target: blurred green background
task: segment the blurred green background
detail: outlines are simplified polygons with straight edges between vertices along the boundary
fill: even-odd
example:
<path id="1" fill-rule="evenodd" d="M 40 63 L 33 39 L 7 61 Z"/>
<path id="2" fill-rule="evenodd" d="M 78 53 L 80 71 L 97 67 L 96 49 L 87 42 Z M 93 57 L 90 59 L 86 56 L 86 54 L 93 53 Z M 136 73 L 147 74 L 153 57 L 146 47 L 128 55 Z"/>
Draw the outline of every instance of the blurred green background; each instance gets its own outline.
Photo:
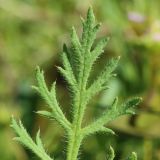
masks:
<path id="1" fill-rule="evenodd" d="M 121 100 L 135 95 L 143 97 L 143 102 L 138 108 L 136 116 L 125 116 L 117 119 L 108 125 L 116 131 L 116 136 L 98 134 L 90 137 L 82 143 L 81 154 L 81 159 L 86 160 L 105 160 L 108 148 L 111 144 L 115 148 L 116 156 L 116 160 L 122 160 L 133 151 L 138 153 L 139 160 L 160 160 L 160 0 L 154 0 L 74 0 L 0 0 L 0 160 L 37 160 L 37 158 L 29 151 L 12 140 L 14 133 L 9 126 L 10 122 L 10 118 L 12 114 L 17 118 L 21 118 L 29 133 L 34 137 L 37 130 L 40 126 L 42 138 L 48 152 L 58 160 L 65 160 L 66 142 L 63 130 L 55 123 L 37 115 L 34 111 L 47 106 L 42 99 L 31 89 L 31 85 L 36 84 L 35 79 L 35 69 L 38 64 L 45 70 L 46 80 L 49 86 L 53 80 L 57 79 L 57 86 L 58 98 L 68 118 L 70 117 L 67 87 L 63 79 L 56 70 L 56 66 L 60 64 L 60 55 L 63 43 L 69 43 L 69 34 L 71 26 L 75 26 L 81 32 L 80 16 L 84 17 L 89 6 L 92 5 L 98 21 L 102 22 L 102 28 L 97 37 L 108 35 L 111 39 L 104 53 L 95 66 L 92 78 L 96 76 L 107 61 L 107 59 L 113 56 L 121 55 L 121 61 L 117 70 L 117 78 L 111 80 L 109 84 L 110 89 L 102 93 L 96 98 L 92 102 L 88 107 L 87 114 L 83 124 L 88 123 L 103 112 L 104 109 L 112 103 L 114 97 L 119 96 Z"/>

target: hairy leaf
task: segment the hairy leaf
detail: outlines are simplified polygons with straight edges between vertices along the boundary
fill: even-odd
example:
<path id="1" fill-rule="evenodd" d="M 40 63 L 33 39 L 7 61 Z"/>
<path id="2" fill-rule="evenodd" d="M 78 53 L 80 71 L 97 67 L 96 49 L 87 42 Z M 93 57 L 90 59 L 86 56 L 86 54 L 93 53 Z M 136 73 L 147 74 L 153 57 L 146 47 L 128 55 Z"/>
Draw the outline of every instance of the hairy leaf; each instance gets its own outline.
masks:
<path id="1" fill-rule="evenodd" d="M 20 120 L 18 124 L 12 116 L 12 118 L 11 127 L 13 128 L 18 136 L 13 139 L 19 142 L 34 152 L 40 159 L 45 160 L 53 160 L 45 151 L 44 147 L 40 138 L 40 131 L 37 132 L 36 139 L 36 143 L 33 141 L 29 135 L 26 130 L 23 126 L 22 122 Z"/>
<path id="2" fill-rule="evenodd" d="M 119 105 L 118 102 L 118 98 L 115 99 L 112 105 L 105 110 L 103 112 L 100 116 L 88 125 L 83 127 L 82 123 L 84 118 L 85 112 L 87 105 L 94 96 L 102 91 L 102 90 L 107 89 L 109 80 L 115 75 L 114 72 L 118 64 L 120 57 L 113 58 L 108 61 L 104 68 L 91 84 L 88 84 L 88 80 L 91 74 L 91 70 L 94 69 L 94 64 L 100 55 L 104 52 L 104 48 L 110 38 L 105 37 L 100 39 L 97 43 L 95 43 L 96 35 L 101 25 L 99 22 L 97 25 L 95 18 L 92 8 L 90 7 L 88 11 L 86 19 L 82 19 L 83 30 L 80 39 L 74 27 L 72 27 L 71 34 L 71 42 L 69 46 L 65 45 L 63 47 L 63 51 L 61 55 L 62 67 L 58 66 L 57 68 L 68 84 L 72 95 L 71 100 L 70 110 L 72 110 L 72 122 L 69 122 L 62 110 L 60 105 L 57 99 L 56 92 L 56 82 L 53 83 L 49 90 L 44 79 L 44 72 L 37 66 L 37 72 L 36 76 L 38 85 L 33 87 L 38 92 L 48 105 L 48 110 L 38 111 L 37 113 L 46 117 L 52 119 L 56 120 L 65 130 L 68 139 L 67 156 L 67 160 L 77 160 L 78 154 L 79 149 L 83 139 L 87 136 L 98 132 L 102 132 L 106 133 L 115 134 L 111 129 L 105 127 L 106 124 L 120 116 L 127 114 L 134 114 L 135 108 L 141 101 L 141 98 L 138 97 L 132 98 Z M 34 142 L 25 129 L 20 121 L 18 124 L 12 117 L 12 123 L 11 125 L 15 130 L 18 136 L 15 139 L 33 151 L 37 156 L 43 160 L 52 160 L 46 153 L 43 146 L 42 142 L 40 138 L 40 131 L 37 132 L 36 138 L 36 142 Z M 114 151 L 111 146 L 107 155 L 107 160 L 113 160 L 115 156 Z M 136 160 L 136 154 L 132 153 L 128 160 Z"/>

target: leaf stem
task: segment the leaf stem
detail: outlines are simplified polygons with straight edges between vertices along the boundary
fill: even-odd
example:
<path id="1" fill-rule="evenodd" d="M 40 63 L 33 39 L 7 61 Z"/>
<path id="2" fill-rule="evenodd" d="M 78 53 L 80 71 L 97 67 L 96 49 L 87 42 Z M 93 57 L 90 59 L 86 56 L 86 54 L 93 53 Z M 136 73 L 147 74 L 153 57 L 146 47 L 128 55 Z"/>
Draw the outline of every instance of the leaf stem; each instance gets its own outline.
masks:
<path id="1" fill-rule="evenodd" d="M 69 137 L 68 147 L 67 160 L 77 160 L 78 153 L 80 146 L 81 142 L 83 138 L 81 131 L 82 130 L 81 127 L 82 122 L 85 108 L 85 103 L 84 99 L 85 91 L 85 86 L 83 82 L 84 80 L 84 76 L 83 76 L 85 69 L 85 59 L 83 56 L 83 62 L 81 68 L 81 74 L 79 82 L 79 91 L 75 94 L 74 107 L 75 107 L 73 121 L 73 127 L 72 132 Z"/>
<path id="2" fill-rule="evenodd" d="M 74 102 L 75 102 L 75 108 L 76 108 L 74 117 L 72 125 L 72 131 L 68 138 L 69 140 L 68 145 L 67 160 L 76 160 L 78 155 L 78 153 L 80 146 L 81 142 L 83 138 L 81 131 L 82 130 L 81 127 L 83 116 L 83 112 L 82 108 L 84 107 L 83 98 L 83 91 L 82 86 L 80 91 L 77 95 Z"/>

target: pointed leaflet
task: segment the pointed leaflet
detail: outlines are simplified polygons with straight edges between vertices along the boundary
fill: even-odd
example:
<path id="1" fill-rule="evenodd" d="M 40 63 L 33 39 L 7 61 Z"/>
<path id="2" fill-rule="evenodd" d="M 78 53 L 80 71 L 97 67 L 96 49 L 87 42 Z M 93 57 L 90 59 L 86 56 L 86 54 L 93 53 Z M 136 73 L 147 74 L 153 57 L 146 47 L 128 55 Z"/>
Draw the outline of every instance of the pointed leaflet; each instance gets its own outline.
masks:
<path id="1" fill-rule="evenodd" d="M 74 75 L 77 82 L 79 70 L 80 59 L 79 59 L 77 54 L 75 52 L 73 55 L 73 48 L 72 47 L 70 48 L 69 49 L 65 43 L 63 46 L 63 52 L 65 52 L 67 56 L 68 60 L 70 64 Z"/>
<path id="2" fill-rule="evenodd" d="M 83 54 L 87 54 L 85 53 L 90 50 L 93 42 L 93 39 L 91 38 L 93 33 L 92 32 L 95 22 L 95 19 L 93 11 L 91 7 L 88 9 L 87 17 L 86 21 L 81 22 L 83 23 L 83 29 L 82 38 L 82 42 Z M 99 28 L 98 26 L 97 28 Z"/>
<path id="3" fill-rule="evenodd" d="M 120 57 L 111 59 L 105 67 L 104 69 L 98 77 L 88 89 L 87 92 L 86 101 L 88 101 L 94 96 L 101 91 L 107 87 L 106 84 L 111 76 L 112 76 L 112 73 L 115 69 L 118 63 L 119 59 L 119 58 Z"/>
<path id="4" fill-rule="evenodd" d="M 73 55 L 71 58 L 70 56 L 68 52 L 70 51 L 67 50 L 67 46 L 64 45 L 63 50 L 62 57 L 62 61 L 64 68 L 66 72 L 66 76 L 65 74 L 64 76 L 68 82 L 69 84 L 70 86 L 71 84 L 72 89 L 75 90 L 77 86 L 76 86 L 77 84 L 75 74 L 73 68 L 75 67 L 73 63 L 74 59 Z M 76 64 L 76 61 L 75 62 Z"/>
<path id="5" fill-rule="evenodd" d="M 61 67 L 57 67 L 60 72 L 62 75 L 67 81 L 71 88 L 73 92 L 76 91 L 77 87 L 77 84 L 75 76 L 71 65 L 68 58 L 66 53 L 64 51 L 62 54 L 62 60 L 64 68 L 64 69 Z"/>
<path id="6" fill-rule="evenodd" d="M 42 142 L 40 136 L 40 129 L 39 129 L 36 135 L 36 143 L 39 148 L 43 151 L 45 152 Z"/>
<path id="7" fill-rule="evenodd" d="M 108 38 L 104 38 L 100 40 L 97 44 L 95 48 L 91 53 L 90 55 L 86 60 L 86 64 L 84 76 L 85 78 L 85 85 L 87 85 L 87 83 L 91 70 L 93 65 L 96 60 L 100 55 L 101 54 L 103 53 L 103 50 L 108 41 Z"/>
<path id="8" fill-rule="evenodd" d="M 36 144 L 29 135 L 21 122 L 20 120 L 18 125 L 18 123 L 17 123 L 13 117 L 12 118 L 11 127 L 13 128 L 18 136 L 13 139 L 19 142 L 28 148 L 40 158 L 42 159 L 40 160 L 54 160 L 52 159 L 46 154 L 48 153 L 46 153 L 39 135 L 40 134 L 38 131 L 36 138 Z"/>
<path id="9" fill-rule="evenodd" d="M 140 103 L 142 99 L 137 97 L 134 98 L 132 98 L 127 101 L 118 107 L 117 108 L 118 102 L 118 98 L 115 98 L 115 99 L 111 107 L 106 110 L 101 117 L 100 117 L 89 125 L 83 128 L 84 132 L 86 133 L 92 131 L 90 130 L 94 131 L 96 129 L 98 133 L 98 128 L 99 130 L 99 132 L 102 126 L 103 126 L 110 121 L 113 120 L 118 117 L 122 115 L 128 114 L 129 113 L 133 114 L 133 111 L 132 111 L 135 106 L 139 105 L 139 103 Z"/>
<path id="10" fill-rule="evenodd" d="M 113 148 L 110 146 L 109 151 L 108 149 L 106 160 L 114 160 L 115 155 L 114 152 Z"/>
<path id="11" fill-rule="evenodd" d="M 92 57 L 92 61 L 94 61 L 92 63 L 97 59 L 101 53 L 103 53 L 104 50 L 103 50 L 109 40 L 108 36 L 107 38 L 103 38 L 99 40 L 99 41 L 96 45 L 92 52 L 91 53 Z"/>
<path id="12" fill-rule="evenodd" d="M 98 128 L 97 126 L 95 127 L 86 128 L 82 129 L 82 133 L 84 137 L 88 136 L 95 133 L 102 132 L 107 134 L 111 134 L 115 135 L 115 132 L 112 130 L 103 126 L 99 126 Z"/>
<path id="13" fill-rule="evenodd" d="M 91 49 L 95 39 L 96 39 L 96 35 L 101 25 L 100 23 L 99 23 L 94 26 L 95 22 L 91 22 L 93 23 L 93 28 L 91 25 L 91 29 L 88 34 L 88 39 L 87 46 L 89 46 L 85 49 L 91 52 Z"/>
<path id="14" fill-rule="evenodd" d="M 115 132 L 112 130 L 106 127 L 102 127 L 98 130 L 96 131 L 98 132 L 102 132 L 111 134 L 115 135 Z"/>
<path id="15" fill-rule="evenodd" d="M 35 113 L 37 113 L 48 118 L 54 119 L 53 114 L 51 112 L 45 111 L 38 111 Z"/>
<path id="16" fill-rule="evenodd" d="M 84 132 L 84 136 L 87 135 L 92 134 L 96 132 L 101 132 L 103 131 L 108 132 L 112 134 L 115 134 L 114 131 L 110 130 L 112 129 L 106 128 L 103 126 L 109 121 L 114 118 L 113 112 L 115 112 L 118 101 L 118 100 L 116 97 L 111 107 L 104 112 L 103 115 L 87 126 L 82 129 L 83 134 Z M 110 110 L 112 111 L 109 111 Z"/>
<path id="17" fill-rule="evenodd" d="M 34 87 L 40 94 L 45 100 L 47 103 L 49 107 L 52 111 L 52 114 L 56 121 L 60 123 L 59 124 L 66 130 L 69 131 L 70 129 L 70 123 L 66 118 L 63 113 L 62 110 L 61 110 L 56 98 L 56 93 L 55 88 L 56 82 L 53 83 L 51 89 L 51 91 L 49 91 L 47 87 L 44 79 L 44 74 L 42 70 L 41 72 L 38 66 L 37 71 L 37 77 L 38 87 Z"/>
<path id="18" fill-rule="evenodd" d="M 82 59 L 81 50 L 81 45 L 79 41 L 79 39 L 77 35 L 76 31 L 74 27 L 72 27 L 71 36 L 71 46 L 73 53 L 72 51 L 72 56 L 76 57 L 78 62 L 79 61 Z"/>
<path id="19" fill-rule="evenodd" d="M 75 76 L 77 80 L 77 84 L 80 80 L 80 75 L 82 74 L 81 71 L 82 66 L 84 65 L 83 63 L 82 48 L 84 47 L 82 47 L 78 37 L 76 31 L 74 27 L 72 27 L 71 38 L 71 52 L 67 52 L 71 55 L 69 55 L 70 59 L 69 59 L 71 63 L 72 61 L 72 67 L 74 67 L 75 75 Z M 74 60 L 71 60 L 72 59 Z"/>

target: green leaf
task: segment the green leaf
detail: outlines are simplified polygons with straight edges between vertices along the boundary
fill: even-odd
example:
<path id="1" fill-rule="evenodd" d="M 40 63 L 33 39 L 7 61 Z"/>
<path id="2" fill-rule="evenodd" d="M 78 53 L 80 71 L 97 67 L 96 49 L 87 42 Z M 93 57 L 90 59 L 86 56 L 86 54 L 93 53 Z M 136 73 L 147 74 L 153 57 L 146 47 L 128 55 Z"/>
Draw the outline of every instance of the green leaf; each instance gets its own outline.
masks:
<path id="1" fill-rule="evenodd" d="M 56 82 L 53 83 L 51 87 L 51 90 L 49 91 L 45 82 L 44 77 L 44 72 L 39 70 L 41 69 L 38 66 L 37 70 L 37 74 L 36 78 L 37 76 L 38 87 L 36 87 L 36 89 L 44 99 L 48 105 L 49 107 L 52 111 L 52 115 L 57 122 L 68 132 L 70 132 L 70 125 L 71 125 L 69 121 L 68 121 L 63 113 L 59 104 L 56 97 L 56 87 L 55 89 Z"/>
<path id="2" fill-rule="evenodd" d="M 35 112 L 37 113 L 48 118 L 54 119 L 52 118 L 54 118 L 52 113 L 47 111 L 39 111 Z"/>
<path id="3" fill-rule="evenodd" d="M 79 57 L 81 54 L 80 53 L 77 54 L 78 53 L 74 53 L 74 56 L 72 52 L 74 52 L 72 46 L 71 48 L 67 47 L 67 46 L 65 43 L 63 46 L 63 52 L 67 54 L 66 55 L 71 66 L 71 68 L 75 77 L 75 78 L 77 82 L 79 72 L 80 58 L 81 57 Z M 78 57 L 78 54 L 80 54 L 79 56 Z"/>
<path id="4" fill-rule="evenodd" d="M 91 52 L 93 60 L 92 58 L 93 63 L 100 55 L 100 54 L 104 52 L 104 50 L 103 50 L 107 43 L 108 43 L 109 39 L 110 38 L 106 37 L 101 39 L 100 39 L 98 43 L 96 45 L 92 52 Z"/>
<path id="5" fill-rule="evenodd" d="M 101 39 L 97 45 L 95 49 L 93 49 L 88 57 L 87 56 L 86 63 L 86 68 L 84 73 L 85 81 L 86 86 L 87 84 L 88 78 L 89 78 L 92 67 L 97 58 L 103 53 L 103 49 L 106 44 L 107 44 L 108 38 L 103 38 L 105 39 Z"/>
<path id="6" fill-rule="evenodd" d="M 82 57 L 81 52 L 81 45 L 78 37 L 76 31 L 74 27 L 72 27 L 71 36 L 71 44 L 72 50 L 73 52 L 75 57 L 77 57 L 77 61 L 79 59 L 80 61 Z"/>
<path id="7" fill-rule="evenodd" d="M 11 126 L 15 131 L 18 136 L 13 139 L 19 142 L 28 148 L 40 158 L 40 159 L 45 160 L 54 160 L 46 153 L 41 140 L 40 137 L 40 131 L 37 132 L 36 140 L 36 144 L 29 135 L 26 130 L 23 126 L 22 122 L 20 120 L 18 124 L 12 116 Z"/>
<path id="8" fill-rule="evenodd" d="M 61 67 L 57 67 L 57 68 L 62 75 L 66 80 L 70 86 L 72 90 L 72 91 L 76 91 L 77 87 L 77 84 L 75 76 L 71 65 L 68 58 L 66 53 L 64 51 L 62 54 L 62 60 L 64 68 L 64 69 Z"/>
<path id="9" fill-rule="evenodd" d="M 114 160 L 115 155 L 114 152 L 113 148 L 110 146 L 109 151 L 108 149 L 106 160 Z"/>
<path id="10" fill-rule="evenodd" d="M 126 159 L 129 160 L 137 160 L 137 154 L 135 152 L 131 152 L 133 153 Z"/>
<path id="11" fill-rule="evenodd" d="M 141 103 L 142 99 L 141 97 L 135 97 L 131 98 L 122 104 L 119 108 L 119 113 L 124 114 L 135 114 L 135 110 L 134 112 L 136 106 L 137 106 Z"/>
<path id="12" fill-rule="evenodd" d="M 91 7 L 88 9 L 87 17 L 86 21 L 83 22 L 83 26 L 82 41 L 82 48 L 83 48 L 85 52 L 90 50 L 93 42 L 93 39 L 91 37 L 92 31 L 95 23 L 95 19 L 93 11 Z"/>
<path id="13" fill-rule="evenodd" d="M 93 122 L 87 126 L 83 128 L 83 131 L 86 133 L 94 133 L 96 129 L 96 132 L 101 131 L 101 127 L 120 116 L 123 115 L 127 114 L 132 111 L 134 107 L 138 105 L 141 101 L 141 98 L 135 97 L 136 98 L 132 98 L 127 101 L 118 107 L 117 108 L 118 104 L 118 98 L 115 98 L 114 102 L 113 102 L 112 106 L 111 106 L 104 111 L 102 115 Z"/>
<path id="14" fill-rule="evenodd" d="M 98 77 L 88 89 L 87 92 L 87 101 L 88 101 L 94 96 L 101 91 L 107 88 L 107 83 L 109 80 L 113 75 L 114 74 L 112 74 L 115 69 L 117 66 L 118 62 L 120 58 L 119 56 L 118 58 L 114 58 L 110 60 L 107 64 L 104 69 Z"/>
<path id="15" fill-rule="evenodd" d="M 96 126 L 87 126 L 89 127 L 84 127 L 86 128 L 82 129 L 82 133 L 84 137 L 89 136 L 89 135 L 101 132 L 103 133 L 115 135 L 115 132 L 112 130 L 103 126 L 98 126 L 100 127 Z"/>
<path id="16" fill-rule="evenodd" d="M 44 152 L 45 152 L 42 142 L 40 136 L 40 129 L 39 129 L 36 135 L 36 143 L 39 148 Z"/>
<path id="17" fill-rule="evenodd" d="M 33 87 L 41 96 L 45 101 L 48 105 L 49 111 L 38 111 L 37 113 L 44 116 L 48 118 L 55 119 L 65 130 L 67 134 L 68 138 L 67 156 L 67 160 L 76 160 L 77 158 L 79 149 L 83 139 L 87 136 L 98 132 L 102 132 L 106 133 L 115 134 L 111 129 L 105 127 L 106 124 L 120 116 L 127 114 L 133 114 L 136 106 L 141 102 L 141 98 L 138 97 L 132 98 L 123 103 L 119 105 L 118 102 L 118 98 L 116 98 L 111 106 L 106 108 L 100 116 L 96 120 L 92 122 L 87 126 L 83 127 L 82 123 L 84 118 L 85 112 L 87 105 L 92 98 L 97 94 L 108 87 L 108 83 L 111 77 L 115 76 L 114 71 L 116 68 L 120 57 L 114 58 L 108 61 L 104 68 L 97 77 L 92 83 L 88 85 L 88 80 L 90 76 L 93 65 L 100 55 L 104 52 L 104 48 L 108 41 L 108 38 L 102 38 L 95 44 L 96 35 L 101 25 L 100 23 L 96 24 L 95 21 L 95 17 L 91 6 L 88 11 L 86 20 L 82 19 L 83 30 L 82 34 L 79 38 L 74 27 L 72 27 L 71 34 L 71 43 L 68 48 L 65 44 L 63 47 L 63 51 L 61 55 L 61 58 L 63 66 L 61 67 L 57 67 L 62 76 L 64 77 L 68 84 L 70 88 L 72 94 L 71 98 L 72 116 L 73 118 L 72 123 L 68 121 L 62 110 L 60 105 L 57 99 L 56 92 L 56 82 L 53 82 L 52 86 L 48 89 L 44 76 L 44 72 L 38 67 L 37 68 L 36 76 L 38 85 Z M 37 133 L 35 143 L 32 139 L 28 134 L 20 120 L 18 124 L 12 117 L 12 123 L 11 125 L 15 130 L 18 136 L 13 139 L 18 141 L 33 151 L 37 156 L 43 160 L 52 160 L 46 153 L 43 146 L 40 136 L 40 129 Z M 107 160 L 113 160 L 115 156 L 114 151 L 111 146 L 107 156 Z M 131 156 L 127 160 L 136 160 L 137 158 L 136 154 L 133 152 Z"/>

